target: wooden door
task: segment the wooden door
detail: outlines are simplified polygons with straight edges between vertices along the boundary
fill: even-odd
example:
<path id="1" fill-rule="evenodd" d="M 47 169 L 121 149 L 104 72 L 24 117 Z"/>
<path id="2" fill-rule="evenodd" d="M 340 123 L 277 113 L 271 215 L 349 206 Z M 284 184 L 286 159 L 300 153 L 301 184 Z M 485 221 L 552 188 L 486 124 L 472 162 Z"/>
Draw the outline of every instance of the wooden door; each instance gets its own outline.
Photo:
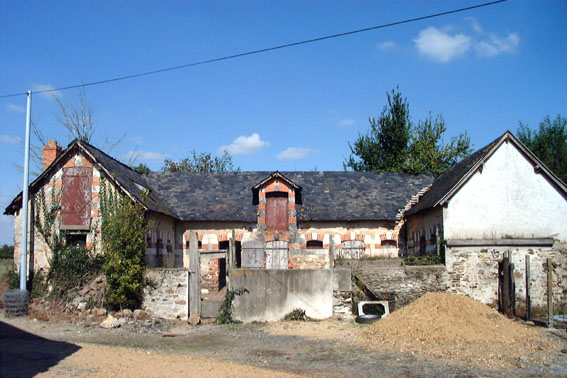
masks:
<path id="1" fill-rule="evenodd" d="M 287 195 L 275 195 L 273 196 L 267 196 L 266 201 L 266 231 L 288 231 L 288 200 Z"/>
<path id="2" fill-rule="evenodd" d="M 88 229 L 90 222 L 92 190 L 92 168 L 82 167 L 71 167 L 67 168 L 63 168 L 62 183 L 61 208 L 62 226 L 80 226 Z"/>

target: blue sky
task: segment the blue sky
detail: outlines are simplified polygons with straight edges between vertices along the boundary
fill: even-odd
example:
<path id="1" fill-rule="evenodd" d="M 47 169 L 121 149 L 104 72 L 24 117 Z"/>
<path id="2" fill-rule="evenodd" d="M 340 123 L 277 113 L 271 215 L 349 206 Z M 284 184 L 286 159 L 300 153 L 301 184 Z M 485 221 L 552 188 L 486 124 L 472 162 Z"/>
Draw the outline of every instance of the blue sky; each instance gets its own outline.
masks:
<path id="1" fill-rule="evenodd" d="M 547 115 L 567 114 L 567 1 L 512 1 L 461 13 L 292 48 L 87 88 L 87 96 L 95 109 L 97 123 L 94 144 L 127 135 L 113 155 L 127 162 L 132 155 L 155 170 L 162 168 L 164 158 L 183 159 L 191 150 L 216 153 L 226 147 L 241 170 L 342 170 L 342 163 L 349 154 L 348 143 L 368 129 L 368 116 L 378 116 L 386 101 L 385 93 L 398 86 L 408 99 L 413 121 L 425 118 L 430 111 L 444 115 L 448 129 L 447 138 L 467 131 L 476 150 L 508 129 L 515 131 L 520 120 L 534 127 Z M 59 87 L 137 73 L 377 25 L 478 4 L 483 1 L 453 1 L 435 2 L 413 1 L 214 1 L 210 2 L 100 1 L 5 1 L 0 3 L 0 94 Z M 25 119 L 25 96 L 0 99 L 0 209 L 4 209 L 22 187 L 22 173 L 14 166 L 22 163 Z M 32 112 L 43 135 L 66 146 L 70 138 L 56 120 L 57 104 L 51 95 L 34 94 Z M 0 216 L 0 244 L 13 242 L 12 217 Z M 63 91 L 58 94 L 64 102 L 75 98 L 77 91 Z"/>

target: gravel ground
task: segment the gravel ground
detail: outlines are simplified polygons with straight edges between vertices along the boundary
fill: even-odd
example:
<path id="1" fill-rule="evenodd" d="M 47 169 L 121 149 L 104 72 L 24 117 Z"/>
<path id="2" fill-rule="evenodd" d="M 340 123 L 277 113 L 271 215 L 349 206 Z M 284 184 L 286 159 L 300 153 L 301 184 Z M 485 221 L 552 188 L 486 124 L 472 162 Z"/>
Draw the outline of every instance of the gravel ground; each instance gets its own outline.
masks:
<path id="1" fill-rule="evenodd" d="M 116 329 L 101 329 L 96 323 L 41 322 L 28 318 L 7 319 L 0 315 L 0 376 L 86 376 L 225 376 L 342 376 L 365 377 L 398 376 L 405 377 L 428 376 L 567 376 L 567 357 L 563 354 L 550 354 L 544 363 L 517 368 L 487 369 L 470 366 L 450 365 L 441 360 L 427 359 L 410 354 L 380 351 L 358 345 L 356 340 L 368 328 L 351 322 L 329 321 L 303 323 L 298 322 L 229 325 L 225 326 L 203 325 L 192 327 L 183 322 L 151 324 L 138 322 Z"/>

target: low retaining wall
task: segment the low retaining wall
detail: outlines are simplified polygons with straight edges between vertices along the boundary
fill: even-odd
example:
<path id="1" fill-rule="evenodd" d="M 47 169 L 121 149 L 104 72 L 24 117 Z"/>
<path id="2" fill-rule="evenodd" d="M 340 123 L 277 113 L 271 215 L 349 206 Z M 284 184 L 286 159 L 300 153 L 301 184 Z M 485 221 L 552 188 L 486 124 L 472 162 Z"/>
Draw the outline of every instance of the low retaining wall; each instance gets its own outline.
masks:
<path id="1" fill-rule="evenodd" d="M 552 247 L 518 247 L 508 246 L 480 247 L 448 247 L 446 253 L 446 263 L 449 282 L 449 292 L 463 293 L 479 301 L 496 307 L 498 303 L 498 265 L 501 261 L 505 252 L 509 253 L 510 263 L 514 264 L 514 279 L 516 291 L 516 315 L 524 315 L 525 311 L 526 287 L 526 273 L 525 264 L 526 256 L 530 256 L 530 295 L 532 308 L 547 308 L 547 258 L 551 258 L 553 263 L 552 279 L 553 299 L 554 306 L 567 305 L 567 245 L 563 244 Z"/>
<path id="2" fill-rule="evenodd" d="M 231 289 L 246 288 L 249 292 L 236 297 L 234 303 L 234 318 L 245 322 L 256 321 L 274 321 L 282 319 L 284 315 L 297 308 L 305 310 L 307 316 L 317 319 L 333 317 L 334 293 L 333 278 L 334 274 L 333 270 L 251 270 L 242 269 L 230 271 L 230 285 Z"/>
<path id="3" fill-rule="evenodd" d="M 364 287 L 370 291 L 378 300 L 387 300 L 391 311 L 406 305 L 417 299 L 427 292 L 441 292 L 447 290 L 447 274 L 444 265 L 418 266 L 409 266 L 401 265 L 402 259 L 393 259 L 391 260 L 383 260 L 354 262 L 352 265 L 354 274 L 359 281 L 359 285 Z"/>
<path id="4" fill-rule="evenodd" d="M 189 272 L 185 269 L 149 269 L 146 276 L 151 282 L 144 290 L 144 294 L 143 309 L 148 312 L 153 316 L 168 319 L 188 319 L 189 297 L 188 285 L 189 281 Z M 155 284 L 155 288 L 151 286 Z"/>

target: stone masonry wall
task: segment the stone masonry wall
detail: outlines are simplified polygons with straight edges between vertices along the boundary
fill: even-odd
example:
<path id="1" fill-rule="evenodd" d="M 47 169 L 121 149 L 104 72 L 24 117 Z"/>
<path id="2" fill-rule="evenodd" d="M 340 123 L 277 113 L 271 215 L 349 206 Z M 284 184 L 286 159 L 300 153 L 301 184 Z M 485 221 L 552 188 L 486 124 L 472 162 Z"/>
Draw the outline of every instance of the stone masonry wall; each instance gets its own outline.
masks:
<path id="1" fill-rule="evenodd" d="M 553 263 L 552 279 L 553 299 L 554 306 L 567 305 L 567 245 L 557 244 L 553 247 L 459 247 L 447 248 L 446 255 L 446 263 L 448 275 L 449 291 L 468 295 L 477 300 L 495 307 L 498 303 L 498 265 L 502 260 L 504 253 L 509 252 L 510 262 L 514 264 L 514 279 L 516 290 L 516 314 L 521 315 L 525 313 L 526 273 L 525 264 L 526 256 L 530 256 L 530 295 L 532 308 L 547 307 L 547 258 L 551 258 Z"/>
<path id="2" fill-rule="evenodd" d="M 152 269 L 147 272 L 146 277 L 156 284 L 156 287 L 150 287 L 151 285 L 146 286 L 144 293 L 143 309 L 149 313 L 156 317 L 168 319 L 188 319 L 189 297 L 188 285 L 189 281 L 189 272 L 185 269 Z"/>
<path id="3" fill-rule="evenodd" d="M 388 300 L 391 311 L 408 304 L 427 292 L 440 292 L 447 290 L 447 274 L 443 265 L 421 266 L 402 266 L 402 259 L 391 259 L 389 260 L 351 261 L 343 261 L 342 264 L 349 264 L 352 268 L 354 276 L 359 280 L 359 285 L 365 286 L 378 300 Z"/>

